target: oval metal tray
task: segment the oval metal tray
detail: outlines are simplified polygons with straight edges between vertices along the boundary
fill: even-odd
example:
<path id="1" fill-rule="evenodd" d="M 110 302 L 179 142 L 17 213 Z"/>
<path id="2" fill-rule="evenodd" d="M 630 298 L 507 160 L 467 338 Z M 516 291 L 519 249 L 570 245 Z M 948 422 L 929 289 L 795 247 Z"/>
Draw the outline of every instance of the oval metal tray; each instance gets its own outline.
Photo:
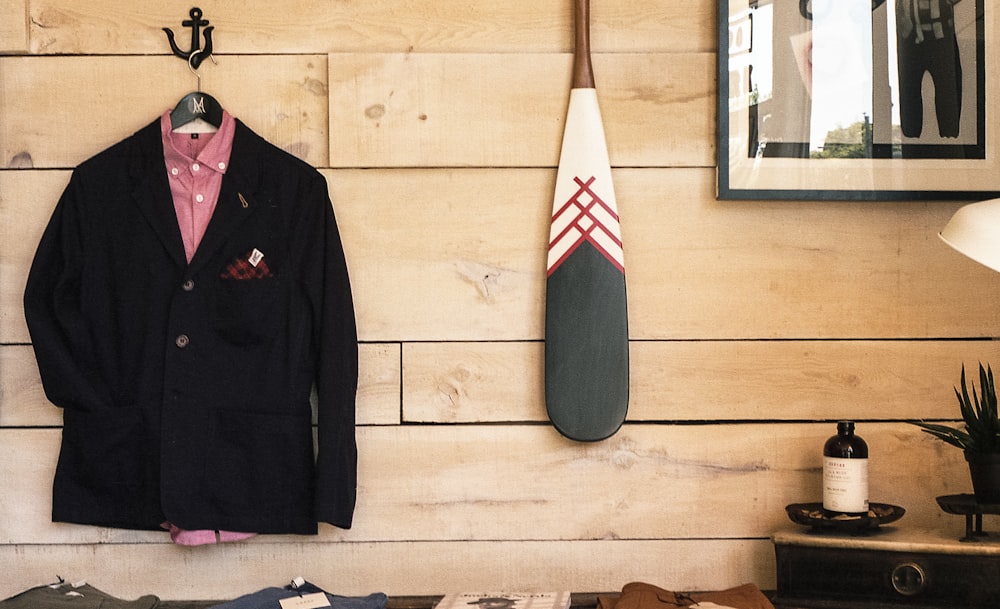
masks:
<path id="1" fill-rule="evenodd" d="M 823 511 L 822 502 L 791 504 L 785 507 L 786 512 L 791 520 L 795 523 L 811 527 L 817 530 L 831 530 L 841 532 L 862 532 L 877 529 L 880 525 L 890 523 L 900 519 L 905 513 L 905 509 L 901 507 L 882 503 L 870 503 L 868 515 L 853 515 L 841 514 L 830 517 Z"/>

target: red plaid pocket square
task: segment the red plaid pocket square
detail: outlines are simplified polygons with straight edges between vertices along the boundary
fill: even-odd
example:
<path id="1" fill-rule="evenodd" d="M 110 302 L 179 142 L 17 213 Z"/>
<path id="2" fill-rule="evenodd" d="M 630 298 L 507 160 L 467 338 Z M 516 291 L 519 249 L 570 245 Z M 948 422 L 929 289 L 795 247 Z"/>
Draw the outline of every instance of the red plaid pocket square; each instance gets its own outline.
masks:
<path id="1" fill-rule="evenodd" d="M 267 278 L 272 276 L 267 264 L 262 253 L 255 248 L 255 249 L 242 256 L 237 257 L 227 264 L 225 268 L 219 276 L 223 279 L 247 280 Z"/>

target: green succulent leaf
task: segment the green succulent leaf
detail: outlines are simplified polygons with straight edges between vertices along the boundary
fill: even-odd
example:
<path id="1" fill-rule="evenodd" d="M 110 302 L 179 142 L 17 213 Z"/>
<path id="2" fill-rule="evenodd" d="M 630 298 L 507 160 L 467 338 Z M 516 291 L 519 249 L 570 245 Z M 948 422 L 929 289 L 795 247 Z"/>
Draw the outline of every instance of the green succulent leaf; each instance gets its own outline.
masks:
<path id="1" fill-rule="evenodd" d="M 1000 453 L 1000 416 L 998 412 L 997 395 L 991 366 L 984 367 L 979 363 L 979 392 L 973 382 L 971 386 L 971 395 L 964 365 L 961 374 L 961 390 L 954 388 L 964 425 L 964 430 L 941 424 L 918 421 L 909 422 L 919 427 L 925 432 L 951 445 L 971 452 L 986 453 Z"/>
<path id="2" fill-rule="evenodd" d="M 918 426 L 925 432 L 954 446 L 964 449 L 975 442 L 969 434 L 957 429 L 940 424 L 936 424 L 919 421 L 911 421 L 911 424 Z"/>

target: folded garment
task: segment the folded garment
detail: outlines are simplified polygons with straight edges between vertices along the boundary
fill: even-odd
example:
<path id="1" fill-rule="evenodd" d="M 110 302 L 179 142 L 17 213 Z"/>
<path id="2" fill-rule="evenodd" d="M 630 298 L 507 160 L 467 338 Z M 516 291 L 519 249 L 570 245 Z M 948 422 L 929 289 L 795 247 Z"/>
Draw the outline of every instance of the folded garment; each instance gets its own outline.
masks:
<path id="1" fill-rule="evenodd" d="M 212 606 L 208 609 L 282 609 L 282 600 L 291 599 L 316 594 L 323 594 L 333 609 L 385 609 L 388 598 L 385 593 L 375 593 L 362 597 L 341 596 L 328 593 L 311 583 L 301 580 L 297 580 L 288 586 L 266 588 L 222 604 Z"/>
<path id="2" fill-rule="evenodd" d="M 160 525 L 164 530 L 168 530 L 172 541 L 178 545 L 189 546 L 211 545 L 221 542 L 234 542 L 241 541 L 255 537 L 255 533 L 234 532 L 230 531 L 196 530 L 181 529 L 167 520 Z"/>
<path id="3" fill-rule="evenodd" d="M 69 584 L 61 582 L 31 588 L 0 602 L 0 609 L 155 609 L 160 603 L 158 596 L 146 595 L 132 601 L 124 600 L 112 596 L 85 583 Z"/>
<path id="4" fill-rule="evenodd" d="M 701 609 L 774 609 L 773 605 L 757 586 L 750 583 L 720 591 L 690 593 L 670 591 L 647 583 L 634 582 L 624 585 L 620 597 L 598 596 L 598 609 L 675 609 L 679 607 Z"/>

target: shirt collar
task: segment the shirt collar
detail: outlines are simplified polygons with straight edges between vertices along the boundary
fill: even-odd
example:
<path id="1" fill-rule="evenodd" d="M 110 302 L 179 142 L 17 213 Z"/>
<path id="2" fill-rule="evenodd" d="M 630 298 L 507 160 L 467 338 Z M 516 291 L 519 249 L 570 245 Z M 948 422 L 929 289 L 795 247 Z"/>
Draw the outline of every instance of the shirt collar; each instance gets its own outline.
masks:
<path id="1" fill-rule="evenodd" d="M 199 165 L 216 172 L 223 174 L 228 170 L 235 130 L 235 120 L 224 108 L 222 121 L 217 132 L 198 134 L 198 138 L 192 138 L 190 134 L 172 132 L 169 108 L 161 115 L 160 122 L 161 138 L 164 154 L 164 158 L 168 168 L 174 166 L 187 166 L 196 161 Z"/>

